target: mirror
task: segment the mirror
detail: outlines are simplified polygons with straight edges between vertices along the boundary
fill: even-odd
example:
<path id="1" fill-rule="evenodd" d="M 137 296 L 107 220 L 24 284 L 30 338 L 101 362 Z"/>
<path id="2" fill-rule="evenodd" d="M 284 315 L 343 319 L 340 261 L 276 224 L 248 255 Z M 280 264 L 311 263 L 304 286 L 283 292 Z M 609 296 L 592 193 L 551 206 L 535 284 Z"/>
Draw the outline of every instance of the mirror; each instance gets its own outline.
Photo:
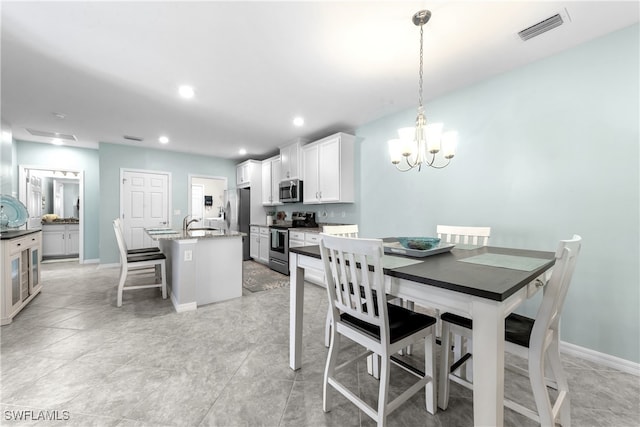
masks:
<path id="1" fill-rule="evenodd" d="M 39 217 L 46 214 L 55 214 L 62 218 L 71 218 L 75 219 L 79 218 L 80 200 L 80 185 L 79 178 L 74 177 L 72 173 L 64 174 L 60 172 L 42 171 L 31 171 L 30 174 L 31 179 L 29 203 L 30 215 Z M 40 200 L 40 205 L 39 207 L 36 199 Z"/>
<path id="2" fill-rule="evenodd" d="M 189 176 L 189 212 L 192 218 L 199 220 L 204 227 L 206 221 L 213 221 L 221 219 L 223 215 L 224 205 L 224 193 L 227 188 L 227 181 L 226 177 L 218 177 L 196 176 Z"/>

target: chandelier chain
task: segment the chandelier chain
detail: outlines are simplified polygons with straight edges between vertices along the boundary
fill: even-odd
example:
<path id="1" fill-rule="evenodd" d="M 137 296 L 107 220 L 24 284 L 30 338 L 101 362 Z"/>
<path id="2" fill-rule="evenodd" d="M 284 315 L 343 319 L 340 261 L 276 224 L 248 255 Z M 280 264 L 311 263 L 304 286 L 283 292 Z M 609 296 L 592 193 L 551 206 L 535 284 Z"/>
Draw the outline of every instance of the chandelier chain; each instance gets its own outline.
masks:
<path id="1" fill-rule="evenodd" d="M 423 25 L 420 25 L 420 40 L 419 63 L 419 91 L 418 89 L 419 106 L 422 107 L 423 105 Z"/>

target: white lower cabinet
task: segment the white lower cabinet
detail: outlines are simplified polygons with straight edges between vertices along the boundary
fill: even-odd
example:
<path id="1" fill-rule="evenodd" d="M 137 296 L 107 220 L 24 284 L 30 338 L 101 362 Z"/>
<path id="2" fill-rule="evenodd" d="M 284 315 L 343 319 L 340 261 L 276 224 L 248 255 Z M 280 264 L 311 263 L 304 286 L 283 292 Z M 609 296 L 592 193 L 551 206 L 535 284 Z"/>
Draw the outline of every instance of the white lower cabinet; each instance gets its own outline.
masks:
<path id="1" fill-rule="evenodd" d="M 320 236 L 318 232 L 312 232 L 294 231 L 290 230 L 289 235 L 289 248 L 307 246 L 312 246 L 319 245 L 320 241 Z M 324 287 L 325 285 L 325 281 L 324 274 L 315 274 L 313 270 L 305 271 L 305 280 Z"/>
<path id="2" fill-rule="evenodd" d="M 269 243 L 269 227 L 250 226 L 250 257 L 256 261 L 267 265 L 269 261 L 269 250 L 270 246 Z"/>
<path id="3" fill-rule="evenodd" d="M 44 224 L 42 230 L 42 256 L 79 255 L 79 224 Z"/>
<path id="4" fill-rule="evenodd" d="M 259 260 L 267 265 L 269 261 L 270 239 L 270 232 L 268 227 L 260 227 L 260 231 L 259 233 L 260 239 L 259 256 Z"/>
<path id="5" fill-rule="evenodd" d="M 250 257 L 258 262 L 259 258 L 260 239 L 259 236 L 259 227 L 255 226 L 250 226 Z"/>
<path id="6" fill-rule="evenodd" d="M 10 239 L 3 239 L 2 242 L 4 259 L 2 260 L 3 266 L 0 309 L 1 313 L 1 324 L 5 325 L 11 323 L 14 316 L 31 301 L 36 294 L 40 292 L 42 286 L 40 278 L 41 244 L 42 240 L 40 231 Z"/>

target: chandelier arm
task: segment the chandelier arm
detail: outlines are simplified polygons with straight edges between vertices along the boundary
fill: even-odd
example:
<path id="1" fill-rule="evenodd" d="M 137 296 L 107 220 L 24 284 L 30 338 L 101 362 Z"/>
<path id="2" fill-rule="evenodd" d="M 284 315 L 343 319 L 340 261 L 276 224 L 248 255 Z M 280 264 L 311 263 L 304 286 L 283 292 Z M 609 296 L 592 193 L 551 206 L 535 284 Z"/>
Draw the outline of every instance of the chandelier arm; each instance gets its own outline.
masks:
<path id="1" fill-rule="evenodd" d="M 448 161 L 443 165 L 436 165 L 435 162 L 436 158 L 436 154 L 434 153 L 432 153 L 432 157 L 430 161 L 426 163 L 426 165 L 432 168 L 437 169 L 442 169 L 449 165 L 450 161 L 450 158 L 446 160 Z"/>
<path id="2" fill-rule="evenodd" d="M 413 166 L 407 165 L 409 166 L 405 169 L 400 168 L 399 163 L 397 164 L 395 164 L 396 169 L 401 172 L 406 172 L 414 169 L 415 166 Z"/>

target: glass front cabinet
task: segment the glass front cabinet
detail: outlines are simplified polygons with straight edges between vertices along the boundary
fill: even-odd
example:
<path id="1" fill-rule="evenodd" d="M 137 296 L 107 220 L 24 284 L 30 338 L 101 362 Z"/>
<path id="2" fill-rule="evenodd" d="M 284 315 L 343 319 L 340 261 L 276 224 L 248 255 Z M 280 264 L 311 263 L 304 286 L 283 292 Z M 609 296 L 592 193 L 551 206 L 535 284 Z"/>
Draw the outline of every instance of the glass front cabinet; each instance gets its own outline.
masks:
<path id="1" fill-rule="evenodd" d="M 2 235 L 2 245 L 3 267 L 2 288 L 0 305 L 1 313 L 1 325 L 11 324 L 13 317 L 33 299 L 42 288 L 40 277 L 41 247 L 42 243 L 41 231 L 30 232 L 11 239 L 11 234 L 22 234 L 18 232 L 8 232 Z"/>

